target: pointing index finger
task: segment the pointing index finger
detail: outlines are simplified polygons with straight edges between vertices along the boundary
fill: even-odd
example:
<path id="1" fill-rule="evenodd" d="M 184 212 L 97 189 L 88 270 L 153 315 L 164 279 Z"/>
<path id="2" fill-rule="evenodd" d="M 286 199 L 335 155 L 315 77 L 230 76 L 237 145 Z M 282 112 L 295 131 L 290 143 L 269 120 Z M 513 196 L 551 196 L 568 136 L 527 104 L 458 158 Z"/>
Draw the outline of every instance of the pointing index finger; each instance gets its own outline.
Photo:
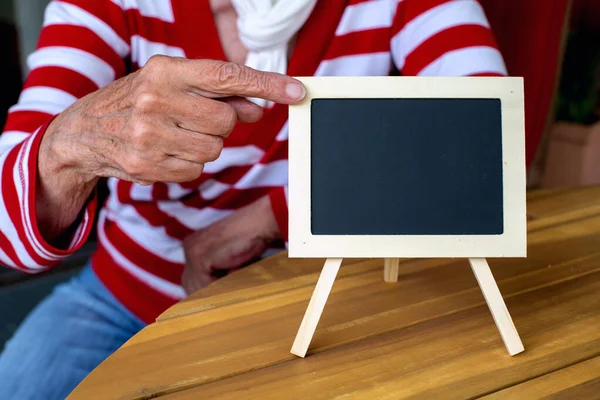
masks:
<path id="1" fill-rule="evenodd" d="M 211 97 L 236 96 L 242 97 L 259 98 L 281 104 L 296 104 L 303 100 L 306 94 L 306 90 L 301 82 L 291 77 L 277 73 L 260 71 L 240 64 L 211 60 L 195 60 L 194 72 L 189 82 L 190 86 L 198 92 Z"/>

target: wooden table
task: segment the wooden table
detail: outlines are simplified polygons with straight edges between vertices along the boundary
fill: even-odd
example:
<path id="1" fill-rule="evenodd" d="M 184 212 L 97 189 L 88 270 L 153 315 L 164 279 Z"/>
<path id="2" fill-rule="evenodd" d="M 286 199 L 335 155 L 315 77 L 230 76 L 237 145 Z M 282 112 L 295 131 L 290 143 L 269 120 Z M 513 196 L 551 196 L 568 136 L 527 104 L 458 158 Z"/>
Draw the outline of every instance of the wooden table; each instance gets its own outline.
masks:
<path id="1" fill-rule="evenodd" d="M 571 190 L 539 191 L 528 194 L 528 232 L 529 254 L 527 259 L 489 260 L 523 343 L 526 352 L 509 357 L 466 260 L 401 260 L 399 283 L 383 282 L 383 260 L 345 260 L 306 359 L 290 355 L 290 349 L 324 260 L 296 260 L 280 254 L 227 277 L 172 307 L 105 361 L 75 390 L 69 399 L 242 399 L 319 399 L 478 398 L 540 398 L 546 396 L 569 399 L 600 398 L 600 187 Z"/>

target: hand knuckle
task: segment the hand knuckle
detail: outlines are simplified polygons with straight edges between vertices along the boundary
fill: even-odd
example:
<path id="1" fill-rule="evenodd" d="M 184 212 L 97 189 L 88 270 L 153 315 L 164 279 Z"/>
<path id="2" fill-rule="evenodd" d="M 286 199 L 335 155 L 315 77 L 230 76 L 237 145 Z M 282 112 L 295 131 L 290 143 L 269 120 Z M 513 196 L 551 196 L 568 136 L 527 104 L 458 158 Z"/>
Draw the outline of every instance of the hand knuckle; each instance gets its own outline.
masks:
<path id="1" fill-rule="evenodd" d="M 184 174 L 182 174 L 182 181 L 187 182 L 195 181 L 196 180 L 202 175 L 204 167 L 204 164 L 197 164 L 187 169 L 186 170 Z"/>
<path id="2" fill-rule="evenodd" d="M 271 88 L 271 82 L 267 77 L 265 74 L 259 73 L 254 73 L 256 74 L 252 74 L 252 76 L 250 80 L 250 84 L 257 90 L 263 92 L 269 92 Z"/>
<path id="3" fill-rule="evenodd" d="M 222 86 L 229 86 L 236 83 L 240 82 L 243 74 L 243 68 L 239 65 L 235 63 L 231 62 L 226 62 L 219 65 L 217 73 L 218 83 Z"/>
<path id="4" fill-rule="evenodd" d="M 158 80 L 163 72 L 164 68 L 165 61 L 163 57 L 164 56 L 154 55 L 141 67 L 137 73 L 137 82 L 152 82 Z"/>
<path id="5" fill-rule="evenodd" d="M 217 133 L 223 136 L 226 136 L 234 129 L 237 122 L 237 113 L 234 108 L 228 105 L 224 104 L 225 106 L 218 112 L 217 117 Z"/>
<path id="6" fill-rule="evenodd" d="M 134 148 L 139 151 L 146 149 L 149 145 L 152 138 L 152 129 L 147 123 L 143 121 L 137 120 L 133 125 L 130 136 L 130 141 Z"/>
<path id="7" fill-rule="evenodd" d="M 213 137 L 208 141 L 208 145 L 206 147 L 206 153 L 207 161 L 213 161 L 217 159 L 220 155 L 222 151 L 223 147 L 223 139 L 219 137 Z"/>
<path id="8" fill-rule="evenodd" d="M 155 73 L 163 71 L 167 66 L 169 62 L 169 57 L 167 56 L 157 54 L 151 56 L 146 63 L 142 69 L 144 71 L 148 73 Z"/>
<path id="9" fill-rule="evenodd" d="M 152 91 L 148 90 L 144 90 L 139 93 L 136 97 L 135 103 L 136 109 L 143 113 L 149 113 L 155 110 L 158 106 L 160 102 L 160 96 L 156 93 Z"/>
<path id="10" fill-rule="evenodd" d="M 138 155 L 131 155 L 125 159 L 124 164 L 124 168 L 125 172 L 136 180 L 143 181 L 142 176 L 144 174 L 146 167 L 145 169 L 146 162 Z"/>

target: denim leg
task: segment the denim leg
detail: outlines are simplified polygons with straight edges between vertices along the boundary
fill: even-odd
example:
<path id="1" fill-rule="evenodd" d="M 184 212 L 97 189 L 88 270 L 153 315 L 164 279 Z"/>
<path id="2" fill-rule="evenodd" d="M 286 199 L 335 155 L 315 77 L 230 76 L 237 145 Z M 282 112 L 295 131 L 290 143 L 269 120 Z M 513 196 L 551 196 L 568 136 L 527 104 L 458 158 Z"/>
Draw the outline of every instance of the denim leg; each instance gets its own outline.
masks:
<path id="1" fill-rule="evenodd" d="M 143 328 L 144 324 L 121 305 L 108 291 L 98 279 L 88 264 L 79 275 L 60 285 L 28 315 L 12 338 L 8 341 L 0 357 L 0 400 L 28 400 L 33 399 L 62 400 L 97 366 L 125 342 Z"/>

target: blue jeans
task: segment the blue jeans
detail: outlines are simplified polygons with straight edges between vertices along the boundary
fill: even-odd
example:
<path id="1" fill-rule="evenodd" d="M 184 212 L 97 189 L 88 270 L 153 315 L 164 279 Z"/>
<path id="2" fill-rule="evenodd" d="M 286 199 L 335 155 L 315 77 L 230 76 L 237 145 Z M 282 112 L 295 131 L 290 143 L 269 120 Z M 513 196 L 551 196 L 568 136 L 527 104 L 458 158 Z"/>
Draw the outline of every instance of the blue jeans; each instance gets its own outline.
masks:
<path id="1" fill-rule="evenodd" d="M 63 400 L 97 366 L 146 325 L 122 306 L 98 279 L 88 264 L 80 274 L 69 281 L 56 287 L 52 293 L 34 309 L 21 325 L 13 337 L 9 340 L 0 356 L 0 400 L 28 400 L 32 399 Z"/>

